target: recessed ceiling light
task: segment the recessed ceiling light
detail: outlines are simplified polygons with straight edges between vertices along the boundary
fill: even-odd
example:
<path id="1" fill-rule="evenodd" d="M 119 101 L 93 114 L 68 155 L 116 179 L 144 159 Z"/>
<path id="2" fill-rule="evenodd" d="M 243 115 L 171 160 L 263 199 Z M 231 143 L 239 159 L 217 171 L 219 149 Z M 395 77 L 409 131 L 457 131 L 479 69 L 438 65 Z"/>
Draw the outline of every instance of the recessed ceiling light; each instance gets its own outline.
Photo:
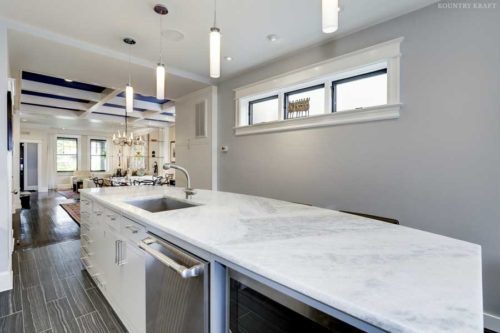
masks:
<path id="1" fill-rule="evenodd" d="M 226 56 L 224 57 L 226 61 L 231 61 L 234 59 L 230 56 Z"/>
<path id="2" fill-rule="evenodd" d="M 173 42 L 178 42 L 184 39 L 184 35 L 181 31 L 172 29 L 166 29 L 161 32 L 161 34 L 165 40 Z"/>
<path id="3" fill-rule="evenodd" d="M 273 34 L 270 34 L 265 37 L 269 40 L 267 41 L 273 42 L 277 42 L 279 38 L 277 35 Z"/>
<path id="4" fill-rule="evenodd" d="M 65 81 L 70 83 L 74 81 L 70 79 L 65 79 Z"/>

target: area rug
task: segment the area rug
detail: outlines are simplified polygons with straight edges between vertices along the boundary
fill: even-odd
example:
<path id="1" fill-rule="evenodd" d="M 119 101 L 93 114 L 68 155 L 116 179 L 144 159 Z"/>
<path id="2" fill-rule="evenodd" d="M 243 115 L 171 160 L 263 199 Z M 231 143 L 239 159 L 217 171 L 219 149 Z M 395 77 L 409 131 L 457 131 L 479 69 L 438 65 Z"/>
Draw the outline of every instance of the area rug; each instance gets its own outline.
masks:
<path id="1" fill-rule="evenodd" d="M 80 225 L 80 203 L 78 202 L 76 203 L 69 203 L 59 204 L 78 225 Z"/>
<path id="2" fill-rule="evenodd" d="M 73 190 L 69 190 L 67 191 L 58 191 L 58 193 L 62 195 L 68 199 L 79 199 L 80 197 L 79 193 L 77 192 L 71 191 Z"/>

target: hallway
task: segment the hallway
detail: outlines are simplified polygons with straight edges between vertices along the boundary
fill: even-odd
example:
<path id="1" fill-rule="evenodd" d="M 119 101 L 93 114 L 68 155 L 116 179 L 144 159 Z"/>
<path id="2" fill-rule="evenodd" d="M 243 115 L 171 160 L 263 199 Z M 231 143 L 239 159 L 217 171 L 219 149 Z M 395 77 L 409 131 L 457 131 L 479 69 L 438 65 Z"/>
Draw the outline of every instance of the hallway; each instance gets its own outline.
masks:
<path id="1" fill-rule="evenodd" d="M 75 202 L 75 199 L 68 199 L 56 191 L 50 191 L 48 192 L 32 192 L 30 202 L 32 208 L 19 210 L 13 215 L 13 222 L 14 236 L 17 241 L 15 249 L 24 248 L 37 247 L 69 240 L 79 239 L 80 235 L 80 228 L 60 205 L 62 203 Z"/>
<path id="2" fill-rule="evenodd" d="M 68 199 L 57 192 L 52 191 L 47 193 L 31 193 L 31 208 L 18 211 L 13 216 L 15 236 L 19 241 L 13 254 L 12 265 L 14 280 L 13 290 L 0 292 L 0 333 L 14 333 L 63 332 L 67 333 L 90 332 L 127 332 L 91 278 L 83 268 L 80 259 L 80 228 L 59 204 L 76 201 L 72 199 Z"/>

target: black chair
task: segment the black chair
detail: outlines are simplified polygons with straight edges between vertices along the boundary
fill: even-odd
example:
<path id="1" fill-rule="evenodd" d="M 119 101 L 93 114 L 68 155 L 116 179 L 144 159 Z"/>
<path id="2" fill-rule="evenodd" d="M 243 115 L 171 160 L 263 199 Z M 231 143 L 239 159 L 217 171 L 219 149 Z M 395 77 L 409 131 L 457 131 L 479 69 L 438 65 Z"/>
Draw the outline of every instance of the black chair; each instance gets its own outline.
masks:
<path id="1" fill-rule="evenodd" d="M 398 220 L 390 218 L 382 217 L 368 214 L 341 210 L 341 212 L 350 214 L 364 217 L 389 223 L 398 225 L 400 224 Z"/>
<path id="2" fill-rule="evenodd" d="M 169 177 L 168 177 L 159 176 L 154 179 L 156 187 L 157 186 L 162 186 L 166 185 L 168 186 L 170 185 L 169 181 Z"/>
<path id="3" fill-rule="evenodd" d="M 96 187 L 103 187 L 104 183 L 104 179 L 96 177 L 95 178 L 94 176 L 93 181 Z"/>

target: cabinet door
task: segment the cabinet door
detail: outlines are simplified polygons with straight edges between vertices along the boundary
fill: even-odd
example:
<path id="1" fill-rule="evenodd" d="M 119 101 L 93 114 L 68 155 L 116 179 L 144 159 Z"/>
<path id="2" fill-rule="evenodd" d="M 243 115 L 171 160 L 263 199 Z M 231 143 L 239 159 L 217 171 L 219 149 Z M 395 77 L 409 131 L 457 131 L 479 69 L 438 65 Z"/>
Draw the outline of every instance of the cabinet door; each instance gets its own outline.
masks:
<path id="1" fill-rule="evenodd" d="M 122 244 L 125 254 L 123 263 L 121 267 L 121 289 L 126 296 L 122 298 L 120 305 L 128 320 L 134 327 L 134 332 L 143 333 L 145 332 L 146 328 L 145 277 L 145 261 L 144 252 L 139 249 L 134 245 L 128 242 Z"/>
<path id="2" fill-rule="evenodd" d="M 121 300 L 120 279 L 120 268 L 118 265 L 118 244 L 121 240 L 119 235 L 108 227 L 104 226 L 105 232 L 105 238 L 103 244 L 102 256 L 101 261 L 104 264 L 103 269 L 106 286 L 106 294 L 110 299 L 110 303 L 114 306 L 119 306 Z"/>

